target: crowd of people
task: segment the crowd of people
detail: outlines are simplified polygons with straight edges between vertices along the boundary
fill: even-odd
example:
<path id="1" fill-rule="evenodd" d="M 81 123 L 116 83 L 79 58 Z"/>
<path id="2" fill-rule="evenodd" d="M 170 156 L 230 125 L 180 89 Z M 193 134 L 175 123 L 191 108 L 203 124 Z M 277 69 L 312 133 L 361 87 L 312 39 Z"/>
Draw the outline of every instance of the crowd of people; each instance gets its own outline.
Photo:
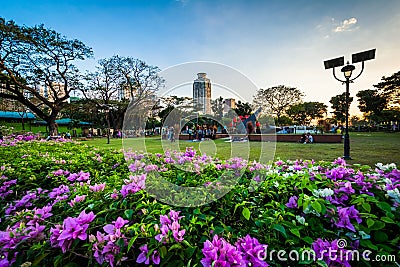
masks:
<path id="1" fill-rule="evenodd" d="M 199 141 L 201 141 L 209 139 L 215 139 L 216 134 L 218 130 L 218 128 L 215 124 L 214 126 L 210 125 L 204 125 L 198 125 L 192 128 L 188 126 L 186 126 L 182 133 L 190 135 L 189 136 L 189 140 L 193 140 L 194 142 Z"/>

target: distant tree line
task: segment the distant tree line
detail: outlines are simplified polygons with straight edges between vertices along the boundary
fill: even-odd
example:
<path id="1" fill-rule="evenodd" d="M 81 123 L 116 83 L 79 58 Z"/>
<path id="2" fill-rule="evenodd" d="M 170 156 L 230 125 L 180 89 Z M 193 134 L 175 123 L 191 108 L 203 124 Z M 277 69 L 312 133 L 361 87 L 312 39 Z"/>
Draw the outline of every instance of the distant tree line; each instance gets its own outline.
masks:
<path id="1" fill-rule="evenodd" d="M 27 108 L 48 123 L 50 135 L 57 134 L 56 119 L 62 116 L 69 117 L 75 122 L 84 120 L 106 128 L 108 138 L 111 128 L 121 130 L 128 107 L 146 108 L 146 112 L 138 112 L 129 115 L 140 118 L 147 117 L 146 128 L 161 127 L 166 120 L 186 116 L 198 110 L 190 97 L 169 96 L 157 99 L 156 95 L 165 82 L 159 75 L 159 68 L 148 64 L 142 60 L 129 57 L 115 56 L 98 60 L 95 71 L 83 73 L 76 66 L 77 62 L 93 57 L 93 50 L 77 39 L 70 39 L 53 30 L 46 28 L 42 25 L 32 27 L 19 25 L 0 17 L 0 107 L 11 107 L 25 113 Z M 327 117 L 327 105 L 319 102 L 303 102 L 304 95 L 298 88 L 282 85 L 259 89 L 254 96 L 252 103 L 237 101 L 236 107 L 225 113 L 224 108 L 224 100 L 222 96 L 210 102 L 214 118 L 219 121 L 228 121 L 238 116 L 249 115 L 261 106 L 264 114 L 259 118 L 263 124 L 270 123 L 272 119 L 278 125 L 296 124 L 301 125 L 311 124 L 315 120 L 320 120 Z M 358 99 L 358 106 L 364 117 L 364 122 L 371 124 L 378 123 L 398 122 L 400 114 L 400 71 L 384 78 L 370 89 L 359 91 L 356 95 Z M 330 123 L 343 123 L 345 119 L 345 92 L 331 98 L 329 102 L 333 111 Z M 82 98 L 68 102 L 71 96 L 79 93 Z M 7 101 L 17 103 L 19 105 L 7 105 Z M 352 117 L 352 122 L 360 122 L 358 118 Z M 349 97 L 351 103 L 354 97 Z M 42 93 L 45 87 L 46 94 Z"/>

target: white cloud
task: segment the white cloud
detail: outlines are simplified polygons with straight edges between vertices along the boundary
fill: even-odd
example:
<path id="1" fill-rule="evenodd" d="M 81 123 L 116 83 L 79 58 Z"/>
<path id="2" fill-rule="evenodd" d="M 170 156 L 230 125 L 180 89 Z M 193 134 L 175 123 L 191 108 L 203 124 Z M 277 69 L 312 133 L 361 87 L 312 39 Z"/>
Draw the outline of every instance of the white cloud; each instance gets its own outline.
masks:
<path id="1" fill-rule="evenodd" d="M 183 6 L 187 6 L 185 5 L 190 1 L 188 0 L 174 0 L 179 3 Z"/>
<path id="2" fill-rule="evenodd" d="M 347 19 L 342 22 L 340 26 L 337 26 L 334 30 L 334 32 L 338 32 L 351 31 L 355 29 L 357 29 L 357 27 L 355 26 L 357 22 L 357 19 L 353 17 L 354 18 Z"/>

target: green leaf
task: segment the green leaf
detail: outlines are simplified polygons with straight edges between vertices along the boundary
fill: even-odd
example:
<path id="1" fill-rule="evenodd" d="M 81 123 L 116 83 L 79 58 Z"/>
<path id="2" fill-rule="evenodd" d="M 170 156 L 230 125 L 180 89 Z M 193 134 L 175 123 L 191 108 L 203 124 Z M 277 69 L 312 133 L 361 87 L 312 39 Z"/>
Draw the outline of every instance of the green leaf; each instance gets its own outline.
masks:
<path id="1" fill-rule="evenodd" d="M 380 243 L 383 243 L 387 241 L 388 240 L 388 236 L 385 232 L 381 231 L 375 231 L 374 234 L 374 240 Z"/>
<path id="2" fill-rule="evenodd" d="M 249 209 L 248 208 L 244 208 L 242 212 L 242 215 L 246 218 L 244 219 L 249 220 L 250 218 L 250 214 L 251 214 Z"/>
<path id="3" fill-rule="evenodd" d="M 289 228 L 290 232 L 294 234 L 295 235 L 300 238 L 300 234 L 298 229 L 296 228 Z"/>
<path id="4" fill-rule="evenodd" d="M 361 245 L 369 248 L 374 250 L 378 250 L 378 247 L 374 245 L 371 241 L 372 240 L 368 240 L 362 239 L 360 242 Z"/>
<path id="5" fill-rule="evenodd" d="M 303 211 L 304 211 L 308 208 L 310 200 L 309 201 L 308 199 L 304 201 L 303 204 Z"/>
<path id="6" fill-rule="evenodd" d="M 160 249 L 160 252 L 161 258 L 165 258 L 165 257 L 167 254 L 167 248 L 164 246 L 163 245 Z"/>
<path id="7" fill-rule="evenodd" d="M 131 220 L 132 216 L 134 212 L 132 209 L 128 209 L 130 210 L 125 210 L 124 213 L 125 217 L 129 220 Z"/>
<path id="8" fill-rule="evenodd" d="M 237 208 L 246 204 L 246 201 L 244 201 L 241 203 L 236 204 L 234 210 L 233 214 L 235 214 Z"/>
<path id="9" fill-rule="evenodd" d="M 175 244 L 171 246 L 168 250 L 169 251 L 176 249 L 181 250 L 182 248 L 181 244 Z"/>
<path id="10" fill-rule="evenodd" d="M 274 229 L 280 232 L 281 232 L 284 237 L 287 238 L 286 230 L 285 229 L 282 225 L 276 224 L 273 226 L 273 230 Z"/>
<path id="11" fill-rule="evenodd" d="M 305 237 L 301 239 L 304 240 L 306 243 L 311 244 L 315 241 L 310 237 L 308 236 Z"/>
<path id="12" fill-rule="evenodd" d="M 191 258 L 197 248 L 195 247 L 190 247 L 186 249 L 185 250 L 185 254 L 186 258 Z"/>
<path id="13" fill-rule="evenodd" d="M 216 226 L 214 229 L 214 234 L 218 234 L 217 235 L 223 232 L 224 232 L 224 228 L 220 226 Z"/>
<path id="14" fill-rule="evenodd" d="M 369 218 L 367 220 L 367 225 L 369 229 L 375 222 L 373 219 Z"/>
<path id="15" fill-rule="evenodd" d="M 328 267 L 327 263 L 321 260 L 318 260 L 316 263 L 320 266 L 324 267 Z"/>
<path id="16" fill-rule="evenodd" d="M 193 247 L 192 246 L 185 238 L 182 242 L 184 244 L 189 247 Z"/>
<path id="17" fill-rule="evenodd" d="M 49 254 L 51 253 L 47 253 L 43 254 L 36 258 L 35 259 L 32 264 L 34 266 L 38 265 L 48 254 Z"/>
<path id="18" fill-rule="evenodd" d="M 387 212 L 391 212 L 392 211 L 391 208 L 390 204 L 389 204 L 386 202 L 378 202 L 376 205 L 381 209 Z"/>
<path id="19" fill-rule="evenodd" d="M 314 209 L 316 211 L 319 213 L 321 213 L 322 208 L 320 203 L 318 201 L 314 201 L 311 205 Z"/>
<path id="20" fill-rule="evenodd" d="M 382 217 L 381 220 L 387 223 L 395 223 L 395 221 L 388 217 Z"/>
<path id="21" fill-rule="evenodd" d="M 371 212 L 371 207 L 369 203 L 366 202 L 362 204 L 363 209 L 368 212 Z"/>
<path id="22" fill-rule="evenodd" d="M 137 237 L 138 236 L 135 236 L 131 238 L 128 244 L 128 248 L 127 250 L 129 253 L 129 251 L 133 245 L 133 244 L 135 241 Z"/>
<path id="23" fill-rule="evenodd" d="M 385 227 L 385 223 L 380 221 L 375 221 L 373 225 L 370 227 L 369 226 L 370 230 L 379 230 L 384 228 Z"/>

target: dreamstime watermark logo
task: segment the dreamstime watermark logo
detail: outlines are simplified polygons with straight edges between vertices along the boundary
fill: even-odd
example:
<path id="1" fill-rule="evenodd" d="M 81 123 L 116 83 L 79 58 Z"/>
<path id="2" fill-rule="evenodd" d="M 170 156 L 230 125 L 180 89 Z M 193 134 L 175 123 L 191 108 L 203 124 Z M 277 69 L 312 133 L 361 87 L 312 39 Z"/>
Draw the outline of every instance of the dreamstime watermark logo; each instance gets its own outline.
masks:
<path id="1" fill-rule="evenodd" d="M 169 107 L 168 114 L 164 119 L 162 127 L 157 130 L 160 135 L 159 144 L 162 148 L 170 165 L 187 173 L 199 175 L 207 164 L 182 164 L 182 155 L 173 151 L 186 151 L 180 147 L 181 142 L 190 142 L 190 140 L 181 140 L 178 135 L 190 127 L 192 138 L 199 130 L 204 130 L 202 134 L 211 127 L 227 133 L 230 139 L 225 139 L 224 145 L 217 145 L 223 142 L 206 138 L 198 138 L 200 155 L 214 156 L 223 151 L 225 158 L 230 158 L 233 163 L 239 165 L 252 158 L 264 165 L 274 159 L 276 135 L 274 130 L 269 136 L 269 142 L 260 142 L 257 149 L 250 149 L 246 125 L 236 118 L 240 117 L 234 111 L 232 106 L 213 100 L 219 98 L 241 100 L 244 104 L 246 98 L 241 95 L 245 93 L 248 99 L 258 88 L 251 80 L 242 73 L 228 66 L 210 62 L 190 62 L 165 69 L 158 74 L 165 82 L 165 86 L 155 93 L 142 91 L 139 96 L 133 97 L 128 107 L 124 118 L 123 137 L 123 151 L 137 151 L 146 155 L 147 145 L 145 135 L 150 117 L 154 117 L 154 110 L 160 106 Z M 225 170 L 216 180 L 206 186 L 191 187 L 179 186 L 166 180 L 156 171 L 147 174 L 146 183 L 146 191 L 160 201 L 171 205 L 188 207 L 199 206 L 215 201 L 223 196 L 231 190 L 245 172 L 245 168 Z M 273 121 L 269 123 L 269 128 L 274 128 Z M 226 146 L 230 146 L 227 152 Z M 253 115 L 249 120 L 254 119 Z"/>
<path id="2" fill-rule="evenodd" d="M 304 250 L 300 252 L 296 250 L 284 251 L 286 250 L 272 250 L 268 251 L 268 247 L 265 245 L 262 247 L 265 249 L 257 251 L 257 259 L 264 261 L 281 261 L 288 262 L 286 261 L 297 262 L 314 262 L 318 261 L 343 262 L 359 261 L 364 260 L 364 261 L 389 262 L 396 262 L 396 255 L 375 255 L 375 257 L 372 256 L 373 251 L 367 250 L 362 251 L 356 250 L 351 250 L 345 249 L 347 246 L 347 241 L 344 239 L 337 239 L 337 250 L 330 247 L 321 250 L 317 252 L 312 249 Z"/>

